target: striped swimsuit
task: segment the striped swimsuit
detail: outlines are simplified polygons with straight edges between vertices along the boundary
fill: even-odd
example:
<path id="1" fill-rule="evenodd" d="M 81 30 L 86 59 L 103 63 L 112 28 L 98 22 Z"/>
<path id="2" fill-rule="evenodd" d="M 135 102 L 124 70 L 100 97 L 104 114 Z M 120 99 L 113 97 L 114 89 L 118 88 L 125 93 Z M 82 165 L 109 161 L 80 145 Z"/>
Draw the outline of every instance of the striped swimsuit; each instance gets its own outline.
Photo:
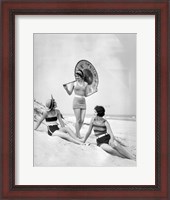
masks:
<path id="1" fill-rule="evenodd" d="M 101 118 L 95 117 L 93 123 L 93 128 L 95 135 L 97 138 L 97 140 L 96 141 L 98 146 L 99 146 L 104 143 L 108 144 L 110 139 L 110 135 L 108 134 L 107 133 L 107 129 L 105 125 L 106 120 L 103 118 Z"/>

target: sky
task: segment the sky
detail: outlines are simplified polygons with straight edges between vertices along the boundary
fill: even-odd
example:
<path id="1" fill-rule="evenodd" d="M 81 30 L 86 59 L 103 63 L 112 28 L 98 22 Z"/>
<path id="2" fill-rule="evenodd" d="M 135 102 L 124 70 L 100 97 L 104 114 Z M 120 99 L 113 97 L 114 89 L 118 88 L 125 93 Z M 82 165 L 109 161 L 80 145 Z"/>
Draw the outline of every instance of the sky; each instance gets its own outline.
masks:
<path id="1" fill-rule="evenodd" d="M 34 37 L 34 99 L 44 104 L 45 104 L 46 100 L 50 98 L 52 94 L 56 101 L 60 110 L 63 114 L 73 114 L 72 103 L 75 94 L 69 96 L 64 89 L 62 85 L 71 81 L 75 80 L 74 75 L 74 70 L 77 63 L 82 59 L 87 60 L 93 64 L 98 74 L 99 79 L 98 92 L 86 98 L 87 108 L 86 114 L 93 114 L 94 106 L 99 105 L 104 106 L 108 115 L 136 115 L 136 34 L 41 34 L 35 33 Z"/>

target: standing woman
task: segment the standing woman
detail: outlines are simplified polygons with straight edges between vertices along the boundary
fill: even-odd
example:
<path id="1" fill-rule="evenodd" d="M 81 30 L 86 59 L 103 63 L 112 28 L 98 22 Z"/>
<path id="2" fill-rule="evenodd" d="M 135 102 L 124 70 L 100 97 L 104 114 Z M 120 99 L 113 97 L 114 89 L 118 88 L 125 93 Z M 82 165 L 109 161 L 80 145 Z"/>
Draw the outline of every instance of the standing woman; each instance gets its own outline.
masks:
<path id="1" fill-rule="evenodd" d="M 87 97 L 88 91 L 88 86 L 87 82 L 84 81 L 84 76 L 83 71 L 79 70 L 78 70 L 75 75 L 76 81 L 75 81 L 71 83 L 69 89 L 67 84 L 62 85 L 70 96 L 74 90 L 75 95 L 73 101 L 73 108 L 76 119 L 76 125 L 75 123 L 76 132 L 76 136 L 81 139 L 80 130 L 83 124 L 86 112 L 86 101 L 85 97 Z"/>
<path id="2" fill-rule="evenodd" d="M 63 139 L 67 140 L 76 144 L 82 144 L 82 142 L 77 139 L 77 138 L 72 131 L 72 130 L 67 127 L 65 127 L 65 125 L 62 119 L 60 111 L 57 108 L 56 110 L 57 105 L 56 101 L 52 98 L 48 100 L 47 100 L 46 104 L 46 108 L 47 108 L 45 112 L 44 112 L 42 116 L 35 126 L 35 130 L 38 128 L 44 119 L 46 120 L 48 131 L 48 135 L 53 136 L 58 136 L 62 138 Z M 57 120 L 59 121 L 61 127 L 59 129 L 58 125 Z"/>

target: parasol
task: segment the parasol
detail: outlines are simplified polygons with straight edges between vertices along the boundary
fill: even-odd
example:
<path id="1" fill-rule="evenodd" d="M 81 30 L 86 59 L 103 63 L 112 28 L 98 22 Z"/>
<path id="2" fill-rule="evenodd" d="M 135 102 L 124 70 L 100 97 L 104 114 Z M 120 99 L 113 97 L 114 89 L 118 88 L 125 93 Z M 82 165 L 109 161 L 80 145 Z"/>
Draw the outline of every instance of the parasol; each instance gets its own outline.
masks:
<path id="1" fill-rule="evenodd" d="M 88 61 L 86 60 L 81 60 L 76 64 L 74 72 L 74 76 L 78 70 L 84 71 L 83 72 L 84 76 L 84 80 L 88 83 L 88 96 L 98 91 L 97 90 L 97 89 L 99 81 L 97 72 L 93 65 Z"/>
<path id="2" fill-rule="evenodd" d="M 88 86 L 87 84 L 88 89 L 87 96 L 89 96 L 98 91 L 97 90 L 97 89 L 99 81 L 97 72 L 93 65 L 88 61 L 86 60 L 81 60 L 76 64 L 74 72 L 75 77 L 78 70 L 79 72 L 79 70 L 83 72 L 84 77 L 84 81 L 87 82 Z M 64 89 L 65 87 L 65 86 L 74 82 L 76 82 L 76 80 L 69 82 L 65 84 L 63 84 Z"/>

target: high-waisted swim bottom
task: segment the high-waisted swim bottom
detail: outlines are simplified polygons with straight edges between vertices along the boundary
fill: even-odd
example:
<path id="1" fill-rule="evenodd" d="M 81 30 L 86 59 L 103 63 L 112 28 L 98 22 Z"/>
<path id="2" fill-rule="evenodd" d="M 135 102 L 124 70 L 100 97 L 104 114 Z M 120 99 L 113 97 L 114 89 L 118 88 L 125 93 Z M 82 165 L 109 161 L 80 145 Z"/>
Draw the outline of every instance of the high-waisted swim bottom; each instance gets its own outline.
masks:
<path id="1" fill-rule="evenodd" d="M 59 129 L 58 125 L 51 125 L 53 126 L 48 126 L 48 135 L 52 136 L 52 133 L 56 131 L 56 130 L 60 130 Z"/>
<path id="2" fill-rule="evenodd" d="M 108 134 L 104 135 L 106 136 L 101 137 L 96 140 L 97 144 L 97 146 L 99 146 L 104 143 L 108 144 L 110 139 L 110 135 Z"/>
<path id="3" fill-rule="evenodd" d="M 74 97 L 73 102 L 73 109 L 86 109 L 86 101 L 84 97 Z"/>

